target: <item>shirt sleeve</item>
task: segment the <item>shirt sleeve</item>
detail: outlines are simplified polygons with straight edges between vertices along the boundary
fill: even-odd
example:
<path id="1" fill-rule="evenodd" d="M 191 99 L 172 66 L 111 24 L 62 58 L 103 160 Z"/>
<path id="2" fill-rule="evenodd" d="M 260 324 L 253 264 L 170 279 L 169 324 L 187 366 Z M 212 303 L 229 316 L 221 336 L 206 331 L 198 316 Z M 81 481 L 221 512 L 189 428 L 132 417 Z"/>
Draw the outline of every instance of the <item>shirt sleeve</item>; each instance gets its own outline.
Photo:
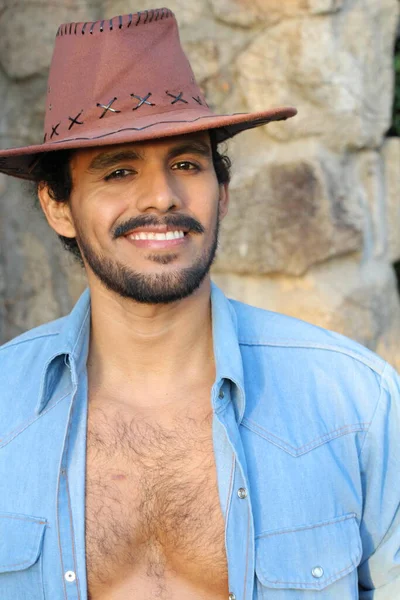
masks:
<path id="1" fill-rule="evenodd" d="M 363 513 L 360 527 L 363 549 L 363 556 L 358 570 L 359 580 L 359 600 L 393 600 L 400 597 L 400 380 L 398 374 L 387 364 L 381 378 L 380 397 L 360 454 L 361 481 L 363 492 Z"/>

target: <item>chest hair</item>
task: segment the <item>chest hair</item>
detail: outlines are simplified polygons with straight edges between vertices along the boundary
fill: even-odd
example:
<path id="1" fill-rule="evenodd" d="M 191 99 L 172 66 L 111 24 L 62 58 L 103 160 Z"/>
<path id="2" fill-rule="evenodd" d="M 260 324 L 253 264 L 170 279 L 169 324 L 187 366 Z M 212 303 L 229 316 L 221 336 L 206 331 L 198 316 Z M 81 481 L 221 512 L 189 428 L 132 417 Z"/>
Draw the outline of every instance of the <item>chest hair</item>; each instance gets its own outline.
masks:
<path id="1" fill-rule="evenodd" d="M 179 415 L 166 425 L 155 421 L 138 417 L 120 410 L 111 411 L 96 407 L 89 410 L 87 442 L 86 505 L 86 555 L 89 587 L 100 583 L 110 585 L 113 579 L 143 569 L 149 578 L 162 579 L 167 569 L 200 585 L 214 581 L 226 580 L 227 572 L 224 538 L 224 525 L 218 496 L 211 427 L 211 415 L 201 420 Z"/>

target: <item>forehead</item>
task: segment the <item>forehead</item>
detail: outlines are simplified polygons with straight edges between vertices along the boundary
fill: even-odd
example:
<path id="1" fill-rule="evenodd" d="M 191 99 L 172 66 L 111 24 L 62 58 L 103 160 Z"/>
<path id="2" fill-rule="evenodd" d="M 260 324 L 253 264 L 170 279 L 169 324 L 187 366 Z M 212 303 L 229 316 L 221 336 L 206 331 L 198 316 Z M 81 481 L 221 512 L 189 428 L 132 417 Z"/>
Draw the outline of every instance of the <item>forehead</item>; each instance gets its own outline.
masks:
<path id="1" fill-rule="evenodd" d="M 101 154 L 118 153 L 130 150 L 139 155 L 144 155 L 153 151 L 163 151 L 167 152 L 176 147 L 189 145 L 191 143 L 199 142 L 206 145 L 211 148 L 209 131 L 203 131 L 181 135 L 135 142 L 130 142 L 121 144 L 98 146 L 90 148 L 77 149 L 74 153 L 73 158 L 75 163 L 86 163 L 92 161 L 92 159 Z"/>

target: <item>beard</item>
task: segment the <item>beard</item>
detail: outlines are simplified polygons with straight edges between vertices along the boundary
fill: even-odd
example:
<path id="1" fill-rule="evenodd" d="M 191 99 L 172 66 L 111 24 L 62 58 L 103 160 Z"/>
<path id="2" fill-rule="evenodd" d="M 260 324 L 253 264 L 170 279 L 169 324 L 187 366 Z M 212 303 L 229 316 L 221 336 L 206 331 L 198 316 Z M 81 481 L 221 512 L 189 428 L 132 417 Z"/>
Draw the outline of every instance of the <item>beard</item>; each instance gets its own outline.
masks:
<path id="1" fill-rule="evenodd" d="M 145 304 L 167 304 L 186 298 L 199 288 L 208 273 L 215 258 L 218 246 L 219 228 L 219 209 L 213 232 L 211 243 L 200 255 L 191 266 L 164 273 L 148 274 L 138 272 L 125 265 L 96 253 L 76 222 L 76 241 L 87 264 L 96 276 L 106 288 L 125 298 L 129 298 L 137 302 Z M 161 222 L 166 225 L 189 227 L 196 235 L 204 232 L 203 226 L 193 219 L 183 216 L 175 215 L 165 219 Z M 146 217 L 131 221 L 118 228 L 114 234 L 114 240 L 136 227 L 161 223 L 152 217 Z M 178 257 L 172 252 L 168 254 L 149 253 L 147 259 L 159 264 L 169 264 Z"/>

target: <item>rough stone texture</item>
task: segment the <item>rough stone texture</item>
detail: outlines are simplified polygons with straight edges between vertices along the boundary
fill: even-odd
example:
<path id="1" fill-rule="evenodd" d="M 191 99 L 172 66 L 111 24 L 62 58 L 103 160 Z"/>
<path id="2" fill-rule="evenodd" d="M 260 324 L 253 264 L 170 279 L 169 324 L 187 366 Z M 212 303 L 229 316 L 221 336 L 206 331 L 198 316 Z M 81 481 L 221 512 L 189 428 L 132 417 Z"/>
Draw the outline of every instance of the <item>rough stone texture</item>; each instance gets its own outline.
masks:
<path id="1" fill-rule="evenodd" d="M 274 26 L 260 31 L 247 48 L 237 59 L 235 77 L 247 109 L 261 110 L 267 100 L 271 105 L 292 104 L 298 107 L 299 115 L 284 127 L 279 122 L 264 128 L 267 135 L 279 140 L 317 136 L 328 147 L 338 150 L 380 146 L 383 135 L 390 125 L 393 82 L 392 49 L 397 22 L 398 0 L 384 0 L 380 2 L 346 2 L 346 8 L 328 17 L 312 16 L 299 19 L 293 18 L 284 19 Z"/>
<path id="2" fill-rule="evenodd" d="M 266 2 L 262 0 L 210 0 L 210 2 L 213 13 L 217 19 L 228 24 L 247 28 L 256 26 L 261 22 L 269 24 L 274 24 L 285 18 L 290 18 L 312 14 L 327 14 L 335 12 L 343 6 L 343 0 L 270 0 Z"/>
<path id="3" fill-rule="evenodd" d="M 220 252 L 213 271 L 215 279 L 229 294 L 254 304 L 290 314 L 349 335 L 381 353 L 399 367 L 400 307 L 391 262 L 400 259 L 400 140 L 383 140 L 390 123 L 393 82 L 392 53 L 399 8 L 399 0 L 198 0 L 170 0 L 167 4 L 175 13 L 180 26 L 181 40 L 211 106 L 218 112 L 255 111 L 282 104 L 298 106 L 299 114 L 295 119 L 245 132 L 227 144 L 233 163 L 230 212 L 222 226 Z M 85 275 L 64 250 L 34 204 L 27 185 L 0 175 L 0 343 L 20 332 L 68 312 L 85 286 Z M 131 0 L 0 0 L 0 146 L 5 147 L 41 141 L 47 70 L 58 25 L 69 21 L 88 21 L 155 7 L 153 0 L 144 0 L 133 6 Z"/>
<path id="4" fill-rule="evenodd" d="M 373 150 L 365 150 L 358 153 L 355 158 L 357 172 L 361 184 L 359 188 L 361 193 L 360 197 L 365 217 L 364 240 L 364 259 L 375 258 L 385 260 L 388 252 L 388 237 L 386 213 L 386 197 L 383 173 L 383 166 L 380 153 Z"/>
<path id="5" fill-rule="evenodd" d="M 267 277 L 215 274 L 214 281 L 223 288 L 228 295 L 259 307 L 301 318 L 316 325 L 333 330 L 348 336 L 375 350 L 379 348 L 381 355 L 400 369 L 400 312 L 394 272 L 390 265 L 374 260 L 362 262 L 357 254 L 344 259 L 337 259 L 313 268 L 303 276 L 290 278 L 280 275 Z"/>
<path id="6" fill-rule="evenodd" d="M 298 275 L 303 273 L 312 265 L 323 261 L 331 257 L 362 249 L 363 214 L 359 205 L 359 189 L 356 184 L 350 163 L 343 157 L 333 155 L 316 142 L 289 145 L 269 157 L 265 155 L 265 162 L 254 164 L 251 172 L 238 174 L 232 182 L 230 213 L 223 224 L 219 257 L 215 267 L 217 271 L 258 274 L 277 272 Z"/>
<path id="7" fill-rule="evenodd" d="M 54 40 L 59 25 L 64 22 L 84 20 L 88 18 L 88 14 L 93 13 L 93 19 L 95 14 L 90 2 L 79 2 L 72 0 L 64 0 L 58 3 L 50 2 L 41 2 L 39 8 L 37 3 L 28 0 L 23 3 L 10 3 L 1 14 L 0 25 L 0 64 L 9 77 L 18 80 L 33 76 L 41 72 L 46 72 L 51 59 Z M 49 10 L 43 10 L 47 6 Z"/>
<path id="8" fill-rule="evenodd" d="M 77 297 L 77 286 L 72 289 L 68 275 L 68 263 L 65 254 L 56 236 L 49 228 L 45 219 L 34 205 L 34 199 L 31 185 L 8 178 L 0 204 L 0 254 L 2 259 L 5 288 L 3 307 L 6 313 L 6 319 L 4 327 L 4 339 L 9 339 L 27 329 L 67 313 L 71 309 L 73 299 Z"/>
<path id="9" fill-rule="evenodd" d="M 395 262 L 400 260 L 400 138 L 388 138 L 383 147 L 382 154 L 384 163 L 385 191 L 386 206 L 384 211 L 386 222 L 388 252 L 390 261 Z"/>

